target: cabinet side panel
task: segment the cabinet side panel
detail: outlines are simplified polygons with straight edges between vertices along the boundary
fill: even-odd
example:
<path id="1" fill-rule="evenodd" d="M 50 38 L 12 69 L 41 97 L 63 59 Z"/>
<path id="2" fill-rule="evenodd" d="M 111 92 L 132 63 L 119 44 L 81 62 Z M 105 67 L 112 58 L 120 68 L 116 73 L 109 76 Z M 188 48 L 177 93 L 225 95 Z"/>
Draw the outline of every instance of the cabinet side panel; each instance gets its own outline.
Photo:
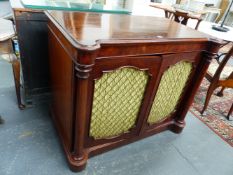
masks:
<path id="1" fill-rule="evenodd" d="M 51 86 L 53 94 L 52 99 L 52 109 L 54 119 L 58 129 L 60 136 L 61 134 L 64 142 L 65 140 L 65 143 L 70 143 L 66 146 L 71 146 L 72 123 L 73 107 L 72 108 L 73 96 L 72 91 L 73 81 L 73 64 L 71 60 L 68 55 L 59 41 L 59 40 L 51 30 L 49 30 L 49 49 L 51 82 Z"/>

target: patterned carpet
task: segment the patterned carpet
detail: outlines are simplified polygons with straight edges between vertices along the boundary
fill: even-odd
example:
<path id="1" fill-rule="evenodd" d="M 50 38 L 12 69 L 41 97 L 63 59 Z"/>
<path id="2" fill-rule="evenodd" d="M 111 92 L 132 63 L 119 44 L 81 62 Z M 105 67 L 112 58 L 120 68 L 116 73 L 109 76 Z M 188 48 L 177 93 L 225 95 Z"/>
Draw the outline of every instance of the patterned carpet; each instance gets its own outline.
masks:
<path id="1" fill-rule="evenodd" d="M 202 110 L 207 90 L 209 86 L 209 82 L 205 79 L 204 79 L 195 97 L 194 102 L 190 110 L 194 115 L 204 123 L 217 134 L 224 140 L 233 147 L 233 117 L 231 114 L 230 121 L 226 119 L 226 116 L 233 102 L 233 89 L 227 88 L 229 89 L 225 89 L 223 97 L 219 97 L 215 95 L 219 90 L 219 88 L 215 90 L 215 91 L 211 98 L 207 109 L 204 115 L 201 115 L 200 112 Z"/>

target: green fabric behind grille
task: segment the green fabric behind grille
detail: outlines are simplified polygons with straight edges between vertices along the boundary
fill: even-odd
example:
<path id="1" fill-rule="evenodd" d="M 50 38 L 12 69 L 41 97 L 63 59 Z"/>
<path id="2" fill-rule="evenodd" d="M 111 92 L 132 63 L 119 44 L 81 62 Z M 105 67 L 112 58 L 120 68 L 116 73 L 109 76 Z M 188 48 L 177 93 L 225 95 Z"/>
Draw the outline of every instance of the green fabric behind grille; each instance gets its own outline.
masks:
<path id="1" fill-rule="evenodd" d="M 122 68 L 116 70 L 112 72 L 106 73 L 99 79 L 95 81 L 94 94 L 93 104 L 91 118 L 90 132 L 89 134 L 96 139 L 103 138 L 107 138 L 119 135 L 125 133 L 130 129 L 135 126 L 135 124 L 139 111 L 148 79 L 148 76 L 145 71 L 142 71 L 131 68 Z"/>
<path id="2" fill-rule="evenodd" d="M 153 124 L 162 120 L 166 119 L 169 115 L 175 111 L 175 108 L 179 100 L 186 83 L 191 72 L 192 68 L 192 64 L 187 62 L 180 62 L 172 66 L 167 70 L 164 73 L 161 79 L 152 107 L 149 115 L 148 122 L 149 124 Z"/>

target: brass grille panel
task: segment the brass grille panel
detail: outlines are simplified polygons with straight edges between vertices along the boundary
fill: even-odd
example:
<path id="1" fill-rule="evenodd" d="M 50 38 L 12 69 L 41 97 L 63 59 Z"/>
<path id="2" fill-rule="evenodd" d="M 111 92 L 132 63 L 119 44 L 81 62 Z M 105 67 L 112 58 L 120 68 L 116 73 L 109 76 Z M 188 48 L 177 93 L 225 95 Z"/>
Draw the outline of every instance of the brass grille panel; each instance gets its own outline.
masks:
<path id="1" fill-rule="evenodd" d="M 145 71 L 142 71 L 131 68 L 122 68 L 116 70 L 112 72 L 106 73 L 99 79 L 95 81 L 94 94 L 92 110 L 91 118 L 90 131 L 90 135 L 96 139 L 113 137 L 127 132 L 133 127 L 134 127 L 139 111 L 144 94 L 146 86 L 148 80 L 148 76 Z"/>
<path id="2" fill-rule="evenodd" d="M 172 66 L 167 70 L 164 73 L 161 79 L 155 98 L 149 115 L 148 122 L 149 124 L 153 124 L 163 120 L 167 118 L 171 113 L 175 112 L 175 109 L 178 102 L 185 86 L 192 69 L 192 64 L 187 62 L 182 61 Z"/>

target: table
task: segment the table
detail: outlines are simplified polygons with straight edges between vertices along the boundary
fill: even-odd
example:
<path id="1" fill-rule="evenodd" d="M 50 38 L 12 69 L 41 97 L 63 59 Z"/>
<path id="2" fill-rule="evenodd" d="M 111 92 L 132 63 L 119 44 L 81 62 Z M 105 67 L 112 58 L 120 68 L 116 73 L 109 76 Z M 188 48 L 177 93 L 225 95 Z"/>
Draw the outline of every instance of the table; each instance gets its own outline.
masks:
<path id="1" fill-rule="evenodd" d="M 222 32 L 214 30 L 212 28 L 213 25 L 221 25 L 219 24 L 218 24 L 206 21 L 202 21 L 202 22 L 199 26 L 198 31 L 200 31 L 207 34 L 212 36 L 213 37 L 223 40 L 233 42 L 233 28 L 228 26 L 224 26 L 230 29 L 228 32 Z"/>
<path id="2" fill-rule="evenodd" d="M 164 10 L 165 14 L 165 17 L 170 19 L 174 19 L 175 21 L 183 24 L 186 25 L 188 21 L 188 19 L 192 19 L 197 20 L 197 23 L 195 29 L 197 29 L 198 28 L 200 23 L 202 20 L 202 15 L 206 13 L 201 12 L 195 13 L 194 13 L 191 11 L 184 10 L 180 8 L 181 9 L 177 10 L 179 8 L 175 7 L 165 4 L 155 3 L 151 3 L 150 6 L 153 7 L 158 8 Z M 179 18 L 183 19 L 181 23 L 179 20 Z"/>
<path id="3" fill-rule="evenodd" d="M 170 130 L 179 134 L 185 126 L 185 117 L 212 58 L 218 50 L 221 44 L 218 40 L 212 40 L 211 37 L 202 33 L 170 20 L 161 18 L 121 15 L 54 11 L 50 11 L 45 13 L 49 17 L 48 28 L 51 81 L 53 95 L 51 113 L 62 143 L 70 168 L 74 171 L 81 171 L 85 166 L 89 157 L 166 130 Z"/>
<path id="4" fill-rule="evenodd" d="M 212 7 L 206 7 L 202 10 L 198 10 L 198 11 L 191 8 L 185 8 L 181 5 L 179 4 L 171 5 L 159 3 L 151 3 L 150 6 L 153 7 L 164 10 L 166 19 L 167 18 L 170 18 L 173 13 L 175 13 L 176 10 L 185 11 L 189 13 L 190 18 L 200 20 L 200 18 L 204 18 L 201 16 L 207 15 L 209 13 L 217 13 L 219 16 L 221 9 L 216 8 Z"/>

